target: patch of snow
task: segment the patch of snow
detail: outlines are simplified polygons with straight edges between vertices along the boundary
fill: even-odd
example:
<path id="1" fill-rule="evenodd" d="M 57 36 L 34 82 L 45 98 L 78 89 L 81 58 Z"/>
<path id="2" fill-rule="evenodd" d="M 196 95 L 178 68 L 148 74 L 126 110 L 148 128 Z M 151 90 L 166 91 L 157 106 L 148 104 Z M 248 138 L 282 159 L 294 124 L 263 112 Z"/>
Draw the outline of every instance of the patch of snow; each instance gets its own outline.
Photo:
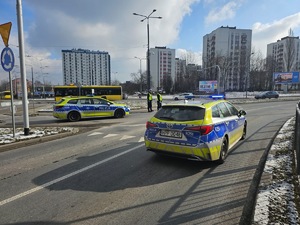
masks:
<path id="1" fill-rule="evenodd" d="M 264 225 L 265 224 L 289 224 L 293 225 L 300 224 L 300 222 L 295 202 L 295 197 L 293 179 L 292 163 L 294 159 L 293 156 L 293 133 L 295 121 L 295 116 L 286 122 L 276 137 L 268 155 L 264 170 L 264 174 L 269 174 L 270 179 L 265 183 L 261 182 L 260 185 L 256 202 L 254 220 L 254 224 Z"/>
<path id="2" fill-rule="evenodd" d="M 31 128 L 30 131 L 29 135 L 24 135 L 24 133 L 23 128 L 16 128 L 15 131 L 15 137 L 13 134 L 13 129 L 11 128 L 0 128 L 0 145 L 26 140 L 36 138 L 53 135 L 60 133 L 73 132 L 73 133 L 78 131 L 75 130 L 77 130 L 76 128 L 68 127 L 39 127 L 35 128 Z"/>

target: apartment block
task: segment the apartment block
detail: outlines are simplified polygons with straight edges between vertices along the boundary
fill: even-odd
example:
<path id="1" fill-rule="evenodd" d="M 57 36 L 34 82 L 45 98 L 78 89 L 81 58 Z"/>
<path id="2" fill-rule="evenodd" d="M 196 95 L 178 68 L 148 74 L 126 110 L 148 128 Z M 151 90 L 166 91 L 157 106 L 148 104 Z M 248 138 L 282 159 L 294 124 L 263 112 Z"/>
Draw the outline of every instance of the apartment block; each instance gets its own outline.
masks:
<path id="1" fill-rule="evenodd" d="M 174 85 L 175 77 L 175 49 L 172 49 L 164 47 L 156 47 L 150 49 L 150 68 L 151 84 L 151 88 L 154 90 L 164 90 L 169 89 Z"/>
<path id="2" fill-rule="evenodd" d="M 111 85 L 111 71 L 110 56 L 108 52 L 100 51 L 92 51 L 84 49 L 73 49 L 71 50 L 62 50 L 62 61 L 63 77 L 63 81 L 64 85 L 74 84 L 87 85 Z"/>
<path id="3" fill-rule="evenodd" d="M 205 80 L 219 80 L 221 89 L 239 91 L 245 90 L 248 86 L 247 79 L 249 75 L 250 67 L 251 48 L 252 36 L 252 30 L 248 29 L 238 29 L 235 27 L 222 26 L 203 37 L 203 57 L 202 62 L 204 77 Z"/>
<path id="4" fill-rule="evenodd" d="M 288 36 L 283 38 L 274 43 L 271 43 L 267 45 L 267 57 L 271 57 L 274 61 L 276 66 L 276 72 L 287 72 L 300 71 L 300 42 L 299 37 Z"/>
<path id="5" fill-rule="evenodd" d="M 175 58 L 175 80 L 178 80 L 178 78 L 183 77 L 186 75 L 186 64 L 187 66 L 186 60 L 177 58 Z"/>

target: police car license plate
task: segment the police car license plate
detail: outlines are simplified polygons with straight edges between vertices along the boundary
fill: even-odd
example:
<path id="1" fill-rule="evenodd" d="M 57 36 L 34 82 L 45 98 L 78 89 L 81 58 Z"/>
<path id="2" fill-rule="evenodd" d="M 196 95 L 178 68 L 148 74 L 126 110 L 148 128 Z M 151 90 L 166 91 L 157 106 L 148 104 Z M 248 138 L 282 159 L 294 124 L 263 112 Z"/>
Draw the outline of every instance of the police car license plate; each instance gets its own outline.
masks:
<path id="1" fill-rule="evenodd" d="M 160 133 L 161 136 L 171 137 L 178 138 L 182 138 L 182 133 L 178 131 L 170 130 L 161 130 Z"/>

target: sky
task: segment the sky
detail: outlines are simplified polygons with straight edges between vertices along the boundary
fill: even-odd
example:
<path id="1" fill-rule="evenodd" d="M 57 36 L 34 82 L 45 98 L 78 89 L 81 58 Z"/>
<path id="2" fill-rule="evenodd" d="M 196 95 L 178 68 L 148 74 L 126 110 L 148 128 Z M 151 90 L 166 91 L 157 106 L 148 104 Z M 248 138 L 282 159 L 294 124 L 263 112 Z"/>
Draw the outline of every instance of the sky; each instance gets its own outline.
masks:
<path id="1" fill-rule="evenodd" d="M 107 51 L 111 57 L 111 71 L 112 80 L 116 79 L 123 83 L 132 79 L 131 73 L 138 73 L 141 64 L 142 71 L 146 70 L 146 62 L 147 40 L 147 20 L 141 22 L 142 17 L 132 15 L 136 13 L 147 16 L 155 9 L 157 10 L 150 16 L 161 17 L 163 19 L 149 18 L 149 31 L 150 49 L 160 45 L 169 48 L 176 49 L 176 57 L 184 58 L 188 55 L 193 55 L 193 63 L 202 65 L 202 52 L 203 36 L 222 26 L 230 26 L 239 29 L 252 29 L 252 51 L 261 53 L 265 58 L 267 48 L 267 44 L 275 42 L 288 35 L 291 28 L 295 37 L 300 35 L 300 0 L 166 0 L 108 0 L 19 0 L 21 3 L 23 24 L 26 71 L 26 79 L 32 79 L 54 85 L 63 84 L 62 65 L 62 50 L 78 49 L 79 48 L 97 51 Z M 12 21 L 12 27 L 9 42 L 9 46 L 14 52 L 16 67 L 11 71 L 12 79 L 20 76 L 19 59 L 18 24 L 16 8 L 17 0 L 0 0 L 0 25 Z M 9 81 L 7 72 L 0 68 L 0 79 Z M 1 52 L 5 45 L 0 39 L 0 46 Z"/>

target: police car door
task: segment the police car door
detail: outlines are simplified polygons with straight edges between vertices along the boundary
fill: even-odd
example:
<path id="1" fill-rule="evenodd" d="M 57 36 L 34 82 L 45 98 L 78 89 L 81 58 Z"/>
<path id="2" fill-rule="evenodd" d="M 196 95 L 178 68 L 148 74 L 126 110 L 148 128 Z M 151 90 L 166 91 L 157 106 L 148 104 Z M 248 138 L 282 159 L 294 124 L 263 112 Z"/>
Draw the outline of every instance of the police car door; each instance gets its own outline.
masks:
<path id="1" fill-rule="evenodd" d="M 81 98 L 83 99 L 79 99 L 79 107 L 80 111 L 84 118 L 85 117 L 93 117 L 94 115 L 94 109 L 95 111 L 93 103 L 92 104 L 91 99 L 87 98 Z"/>
<path id="2" fill-rule="evenodd" d="M 218 104 L 218 106 L 220 110 L 222 115 L 223 121 L 225 124 L 227 131 L 229 135 L 229 144 L 230 146 L 234 144 L 239 138 L 238 129 L 238 119 L 237 115 L 232 115 L 225 103 L 226 102 L 222 102 Z"/>
<path id="3" fill-rule="evenodd" d="M 112 116 L 113 114 L 113 113 L 110 106 L 109 102 L 104 99 L 100 99 L 100 98 L 98 99 L 93 99 L 95 108 L 95 116 Z"/>

